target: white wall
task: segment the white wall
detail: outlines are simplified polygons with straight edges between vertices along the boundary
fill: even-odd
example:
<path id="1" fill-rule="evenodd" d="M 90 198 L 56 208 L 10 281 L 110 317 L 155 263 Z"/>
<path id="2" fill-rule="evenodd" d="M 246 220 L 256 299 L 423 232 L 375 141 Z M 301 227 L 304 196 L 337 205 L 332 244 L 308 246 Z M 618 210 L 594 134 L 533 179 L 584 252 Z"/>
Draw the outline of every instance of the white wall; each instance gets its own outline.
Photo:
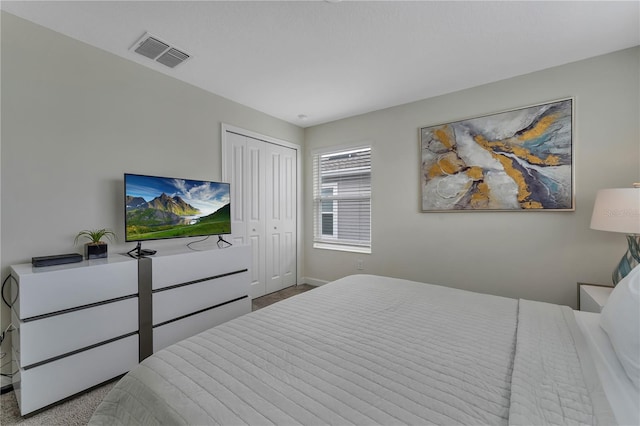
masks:
<path id="1" fill-rule="evenodd" d="M 124 213 L 123 176 L 125 172 L 188 178 L 221 180 L 221 122 L 298 144 L 303 142 L 303 129 L 225 99 L 6 13 L 2 12 L 2 66 L 1 247 L 3 256 L 0 270 L 2 279 L 8 275 L 7 265 L 29 261 L 35 256 L 82 251 L 82 247 L 74 247 L 74 238 L 79 230 L 108 226 L 118 234 L 119 242 L 110 246 L 110 256 L 132 248 L 134 244 L 124 244 Z M 195 239 L 144 243 L 146 247 L 161 248 L 196 240 Z M 4 304 L 1 309 L 3 326 L 8 323 L 9 311 Z M 197 67 L 197 57 L 188 63 Z"/>
<path id="2" fill-rule="evenodd" d="M 611 272 L 626 248 L 624 235 L 590 230 L 589 225 L 596 189 L 608 187 L 628 187 L 640 178 L 640 84 L 640 48 L 634 48 L 450 94 L 309 128 L 305 132 L 306 159 L 305 208 L 305 273 L 309 280 L 332 280 L 356 272 L 356 260 L 363 259 L 365 273 L 381 274 L 500 295 L 533 299 L 576 306 L 576 282 L 609 283 Z M 575 126 L 574 135 L 576 212 L 504 212 L 420 213 L 418 128 L 548 101 L 570 96 L 575 97 Z M 364 255 L 316 249 L 312 248 L 312 194 L 310 153 L 314 148 L 371 141 L 373 167 L 372 222 L 372 255 Z"/>

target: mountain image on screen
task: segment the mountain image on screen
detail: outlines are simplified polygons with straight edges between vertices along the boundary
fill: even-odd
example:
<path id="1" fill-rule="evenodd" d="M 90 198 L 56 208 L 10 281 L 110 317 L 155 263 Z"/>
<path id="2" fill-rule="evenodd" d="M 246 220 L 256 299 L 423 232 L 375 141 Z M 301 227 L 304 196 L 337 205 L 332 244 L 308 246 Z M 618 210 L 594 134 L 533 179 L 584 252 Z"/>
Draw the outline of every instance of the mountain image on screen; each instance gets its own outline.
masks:
<path id="1" fill-rule="evenodd" d="M 218 235 L 229 234 L 231 225 L 228 185 L 214 182 L 194 181 L 164 178 L 158 183 L 150 176 L 125 175 L 126 240 L 132 241 L 210 235 Z M 183 196 L 175 194 L 169 195 L 165 191 L 160 192 L 159 188 L 168 188 L 173 185 L 185 192 Z M 130 195 L 128 191 L 137 191 L 145 194 L 146 198 L 138 195 Z M 146 194 L 159 194 L 152 198 Z M 189 197 L 191 202 L 185 201 L 184 196 Z M 193 204 L 201 205 L 205 211 L 197 207 Z"/>
<path id="2" fill-rule="evenodd" d="M 190 216 L 199 214 L 201 212 L 187 203 L 178 196 L 171 197 L 162 192 L 161 196 L 154 198 L 151 202 L 146 202 L 142 197 L 133 197 L 127 196 L 126 205 L 128 214 L 128 218 L 135 218 L 138 220 L 137 224 L 155 225 L 162 224 L 177 224 L 185 222 L 182 216 Z M 137 212 L 134 214 L 129 215 L 129 212 Z"/>

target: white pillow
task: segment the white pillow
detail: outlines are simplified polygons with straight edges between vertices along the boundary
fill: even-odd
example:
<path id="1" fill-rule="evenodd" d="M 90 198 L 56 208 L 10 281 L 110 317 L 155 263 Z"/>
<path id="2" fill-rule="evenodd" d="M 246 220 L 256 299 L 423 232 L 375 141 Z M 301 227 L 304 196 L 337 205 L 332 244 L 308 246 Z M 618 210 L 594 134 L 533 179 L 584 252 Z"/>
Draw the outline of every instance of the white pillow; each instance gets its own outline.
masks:
<path id="1" fill-rule="evenodd" d="M 626 373 L 636 388 L 640 389 L 640 265 L 638 265 L 615 286 L 601 313 L 600 326 L 607 333 L 616 354 Z"/>

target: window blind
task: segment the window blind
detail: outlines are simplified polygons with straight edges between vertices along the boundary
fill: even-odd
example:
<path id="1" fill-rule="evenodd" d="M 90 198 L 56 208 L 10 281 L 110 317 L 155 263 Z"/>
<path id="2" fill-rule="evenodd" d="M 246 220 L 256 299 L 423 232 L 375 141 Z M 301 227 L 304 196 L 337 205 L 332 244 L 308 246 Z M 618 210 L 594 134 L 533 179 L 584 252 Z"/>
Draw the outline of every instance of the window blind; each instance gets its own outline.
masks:
<path id="1" fill-rule="evenodd" d="M 314 237 L 314 246 L 347 250 L 351 248 L 357 251 L 371 247 L 371 148 L 369 146 L 356 148 L 313 153 Z"/>

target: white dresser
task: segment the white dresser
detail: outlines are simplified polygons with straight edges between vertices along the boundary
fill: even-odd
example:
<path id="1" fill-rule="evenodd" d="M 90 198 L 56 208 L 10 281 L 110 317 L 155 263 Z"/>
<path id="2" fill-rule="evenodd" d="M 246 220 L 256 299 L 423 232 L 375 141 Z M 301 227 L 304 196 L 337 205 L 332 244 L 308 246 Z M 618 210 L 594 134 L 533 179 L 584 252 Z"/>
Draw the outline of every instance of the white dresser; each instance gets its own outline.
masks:
<path id="1" fill-rule="evenodd" d="M 228 248 L 178 253 L 164 252 L 151 257 L 151 282 L 153 346 L 152 353 L 169 345 L 251 311 L 250 286 L 250 273 L 251 255 L 249 246 L 233 246 Z M 141 282 L 141 291 L 144 286 Z"/>
<path id="2" fill-rule="evenodd" d="M 138 275 L 137 260 L 121 256 L 114 256 L 107 259 L 94 260 L 65 265 L 35 268 L 30 264 L 15 265 L 10 268 L 15 281 L 12 285 L 12 323 L 16 328 L 12 336 L 12 356 L 19 370 L 13 377 L 13 385 L 22 416 L 113 378 L 126 372 L 138 363 Z"/>
<path id="3" fill-rule="evenodd" d="M 164 250 L 154 256 L 137 259 L 122 255 L 113 255 L 108 258 L 57 266 L 36 268 L 29 264 L 11 265 L 12 283 L 12 323 L 16 328 L 12 335 L 12 355 L 19 369 L 13 377 L 13 385 L 22 416 L 28 414 L 126 373 L 147 356 L 171 344 L 251 311 L 250 274 L 251 255 L 249 246 L 233 246 L 228 248 L 190 251 L 182 247 L 177 251 Z"/>

